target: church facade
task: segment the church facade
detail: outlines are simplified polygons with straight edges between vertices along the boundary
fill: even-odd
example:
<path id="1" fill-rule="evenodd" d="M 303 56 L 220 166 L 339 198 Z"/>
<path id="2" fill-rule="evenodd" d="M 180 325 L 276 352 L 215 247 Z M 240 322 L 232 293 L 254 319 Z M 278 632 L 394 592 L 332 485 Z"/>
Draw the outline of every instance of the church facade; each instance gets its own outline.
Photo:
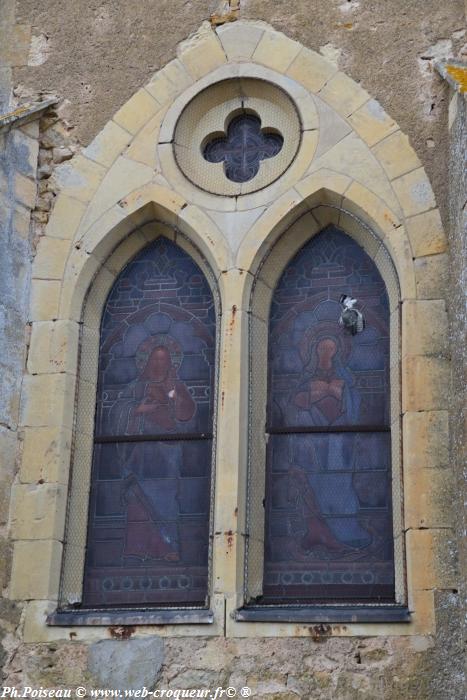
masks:
<path id="1" fill-rule="evenodd" d="M 355 0 L 325 8 L 303 3 L 174 3 L 122 8 L 81 2 L 54 15 L 25 1 L 5 4 L 0 16 L 4 45 L 0 81 L 3 331 L 1 447 L 2 590 L 0 628 L 6 697 L 24 688 L 152 690 L 220 692 L 262 698 L 462 698 L 464 693 L 462 636 L 465 613 L 465 485 L 463 477 L 465 354 L 465 12 L 460 1 L 428 13 L 413 5 L 375 3 L 371 11 Z"/>

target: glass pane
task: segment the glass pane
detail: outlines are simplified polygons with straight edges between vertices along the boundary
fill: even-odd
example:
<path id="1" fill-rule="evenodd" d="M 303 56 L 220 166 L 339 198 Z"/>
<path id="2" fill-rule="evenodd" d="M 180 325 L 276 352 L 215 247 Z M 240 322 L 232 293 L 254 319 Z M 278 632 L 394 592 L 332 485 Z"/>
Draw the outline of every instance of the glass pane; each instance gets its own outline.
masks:
<path id="1" fill-rule="evenodd" d="M 120 435 L 210 432 L 212 421 L 214 355 L 215 349 L 215 312 L 212 294 L 206 279 L 198 267 L 185 252 L 166 239 L 159 239 L 127 266 L 118 279 L 108 299 L 102 321 L 96 429 L 98 435 Z"/>
<path id="2" fill-rule="evenodd" d="M 258 173 L 261 161 L 275 156 L 281 151 L 283 144 L 283 138 L 280 134 L 268 132 L 261 129 L 261 121 L 258 117 L 251 114 L 242 114 L 231 121 L 228 127 L 226 137 L 215 137 L 208 142 L 204 150 L 204 157 L 208 162 L 215 163 L 224 162 L 225 175 L 229 180 L 240 183 L 249 181 Z"/>
<path id="3" fill-rule="evenodd" d="M 388 302 L 384 283 L 373 263 L 360 246 L 336 229 L 331 228 L 320 234 L 302 249 L 287 267 L 275 290 L 271 309 L 269 350 L 270 385 L 268 416 L 269 425 L 275 428 L 291 426 L 389 425 L 389 319 Z M 348 334 L 338 322 L 342 310 L 339 300 L 343 293 L 358 299 L 357 308 L 362 309 L 366 324 L 364 331 L 354 336 Z"/>
<path id="4" fill-rule="evenodd" d="M 119 276 L 108 298 L 102 319 L 96 425 L 96 443 L 94 447 L 83 602 L 84 606 L 205 603 L 208 586 L 209 528 L 212 440 L 201 437 L 212 432 L 215 342 L 215 311 L 212 293 L 202 272 L 186 253 L 166 239 L 159 239 L 135 258 Z M 136 441 L 126 441 L 125 436 L 132 436 Z"/>
<path id="5" fill-rule="evenodd" d="M 266 484 L 266 518 L 264 596 L 265 602 L 388 601 L 394 600 L 394 581 L 391 482 L 391 439 L 386 427 L 389 423 L 389 311 L 385 286 L 373 262 L 355 242 L 333 227 L 329 227 L 307 244 L 287 266 L 274 293 L 270 318 L 268 416 L 269 432 Z M 343 293 L 356 298 L 366 320 L 365 330 L 353 337 L 338 323 L 341 311 L 340 298 Z"/>
<path id="6" fill-rule="evenodd" d="M 186 441 L 98 444 L 94 448 L 93 481 L 89 518 L 90 525 L 87 550 L 84 601 L 87 606 L 203 602 L 207 593 L 211 452 L 211 440 L 193 441 Z"/>

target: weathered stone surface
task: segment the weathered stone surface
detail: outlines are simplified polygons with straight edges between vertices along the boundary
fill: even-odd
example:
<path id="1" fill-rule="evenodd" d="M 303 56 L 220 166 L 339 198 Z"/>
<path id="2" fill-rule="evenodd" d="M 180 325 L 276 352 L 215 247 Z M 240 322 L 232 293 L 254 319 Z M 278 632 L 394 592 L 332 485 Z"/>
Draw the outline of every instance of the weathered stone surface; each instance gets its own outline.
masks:
<path id="1" fill-rule="evenodd" d="M 104 640 L 90 646 L 89 651 L 88 669 L 98 684 L 102 687 L 129 689 L 153 688 L 158 678 L 160 669 L 164 659 L 164 641 L 156 636 L 148 639 L 117 640 Z"/>

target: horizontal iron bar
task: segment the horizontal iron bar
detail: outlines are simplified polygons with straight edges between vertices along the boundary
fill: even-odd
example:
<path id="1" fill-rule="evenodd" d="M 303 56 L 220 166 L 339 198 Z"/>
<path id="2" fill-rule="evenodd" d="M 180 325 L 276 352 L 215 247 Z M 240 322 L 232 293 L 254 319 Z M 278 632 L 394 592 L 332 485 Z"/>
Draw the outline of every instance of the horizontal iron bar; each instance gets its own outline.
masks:
<path id="1" fill-rule="evenodd" d="M 279 428 L 266 427 L 266 433 L 271 435 L 290 434 L 324 433 L 347 433 L 370 432 L 390 432 L 390 427 L 382 426 L 362 425 L 358 426 L 294 426 Z"/>
<path id="2" fill-rule="evenodd" d="M 352 606 L 311 606 L 299 608 L 286 608 L 267 606 L 246 607 L 235 611 L 235 620 L 243 622 L 271 622 L 312 623 L 393 622 L 410 622 L 410 613 L 407 607 L 386 605 L 372 606 Z"/>
<path id="3" fill-rule="evenodd" d="M 143 442 L 164 441 L 184 441 L 207 440 L 214 438 L 212 433 L 179 433 L 177 434 L 162 434 L 136 435 L 98 436 L 94 438 L 94 442 L 98 444 L 105 443 Z"/>
<path id="4" fill-rule="evenodd" d="M 124 625 L 193 624 L 212 624 L 214 620 L 213 611 L 206 609 L 179 609 L 151 610 L 81 610 L 59 611 L 49 614 L 45 623 L 50 626 L 75 626 L 79 625 L 98 626 Z"/>

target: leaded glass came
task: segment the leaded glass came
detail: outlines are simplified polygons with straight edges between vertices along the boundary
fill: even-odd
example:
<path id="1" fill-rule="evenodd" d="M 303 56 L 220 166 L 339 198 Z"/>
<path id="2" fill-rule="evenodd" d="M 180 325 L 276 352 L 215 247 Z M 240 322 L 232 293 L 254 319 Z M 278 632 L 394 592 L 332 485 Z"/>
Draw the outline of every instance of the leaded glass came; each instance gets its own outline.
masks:
<path id="1" fill-rule="evenodd" d="M 165 238 L 160 238 L 139 254 L 120 274 L 106 302 L 101 326 L 98 385 L 83 603 L 85 607 L 135 605 L 204 604 L 207 596 L 215 351 L 215 310 L 212 292 L 201 270 L 183 250 Z"/>
<path id="2" fill-rule="evenodd" d="M 284 270 L 273 296 L 269 324 L 268 439 L 266 482 L 266 524 L 263 602 L 273 603 L 394 601 L 393 535 L 392 528 L 389 357 L 389 308 L 385 285 L 375 265 L 359 245 L 335 227 L 329 227 L 303 247 Z M 339 323 L 341 294 L 348 294 L 357 300 L 367 322 L 364 331 L 352 337 Z"/>

